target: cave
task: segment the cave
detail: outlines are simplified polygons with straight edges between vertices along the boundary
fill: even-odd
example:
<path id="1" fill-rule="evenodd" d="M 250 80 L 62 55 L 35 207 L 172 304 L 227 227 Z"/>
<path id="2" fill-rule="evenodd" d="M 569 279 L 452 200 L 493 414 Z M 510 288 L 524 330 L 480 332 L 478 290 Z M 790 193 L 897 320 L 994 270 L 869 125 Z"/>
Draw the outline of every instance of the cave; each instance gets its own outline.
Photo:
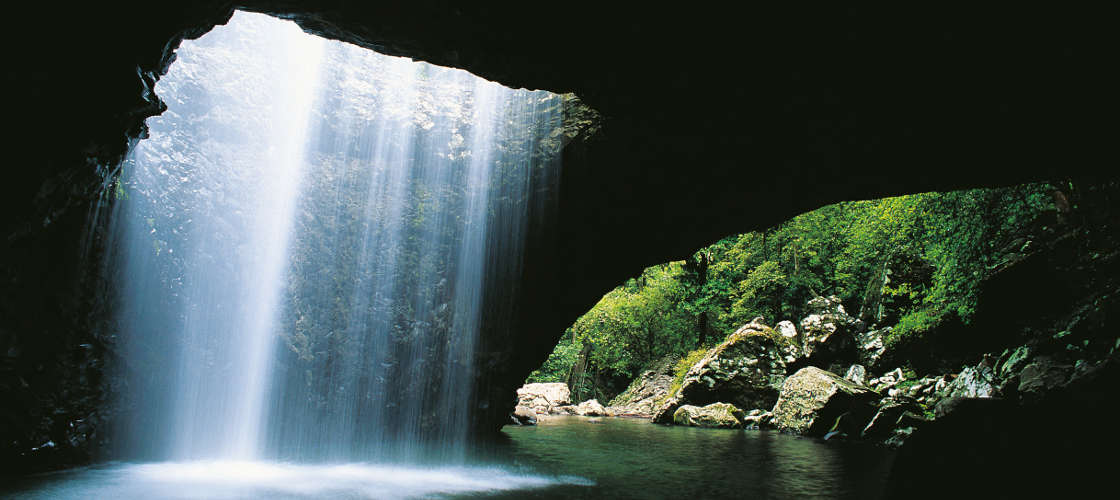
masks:
<path id="1" fill-rule="evenodd" d="M 6 471 L 23 472 L 89 462 L 100 443 L 76 442 L 38 464 L 22 455 L 49 437 L 66 436 L 75 419 L 92 414 L 100 404 L 105 362 L 115 354 L 94 328 L 100 311 L 95 266 L 105 249 L 92 225 L 89 208 L 114 180 L 125 157 L 148 132 L 143 121 L 167 109 L 154 89 L 184 39 L 198 38 L 242 10 L 294 21 L 306 32 L 393 55 L 466 70 L 507 86 L 576 94 L 590 107 L 577 120 L 579 138 L 564 149 L 556 219 L 540 242 L 526 248 L 515 326 L 480 343 L 479 399 L 489 403 L 473 424 L 473 434 L 493 433 L 506 422 L 519 384 L 546 358 L 562 331 L 612 287 L 653 264 L 679 258 L 726 235 L 767 227 L 828 203 L 910 193 L 1100 176 L 1115 155 L 1107 144 L 1114 78 L 1104 62 L 1114 38 L 1100 13 L 1027 7 L 973 6 L 967 10 L 860 6 L 772 6 L 658 9 L 589 4 L 517 5 L 506 8 L 425 2 L 375 4 L 267 1 L 57 6 L 22 4 L 9 8 L 5 89 L 10 96 L 9 165 L 4 186 L 3 303 L 0 345 L 3 349 L 3 457 Z"/>

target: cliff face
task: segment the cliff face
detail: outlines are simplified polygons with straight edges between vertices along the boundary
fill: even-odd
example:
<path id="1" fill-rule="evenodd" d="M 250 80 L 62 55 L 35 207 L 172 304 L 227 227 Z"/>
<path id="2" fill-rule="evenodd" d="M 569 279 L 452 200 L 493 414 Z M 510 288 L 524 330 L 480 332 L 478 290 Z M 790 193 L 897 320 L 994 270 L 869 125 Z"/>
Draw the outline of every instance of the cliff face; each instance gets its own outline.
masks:
<path id="1" fill-rule="evenodd" d="M 101 395 L 100 366 L 111 353 L 112 331 L 101 323 L 96 284 L 106 194 L 122 156 L 144 132 L 143 120 L 166 108 L 151 89 L 173 59 L 179 40 L 198 36 L 228 19 L 235 7 L 292 19 L 311 32 L 394 54 L 460 67 L 508 85 L 575 93 L 604 116 L 599 134 L 566 147 L 559 210 L 548 238 L 528 250 L 524 279 L 531 284 L 519 301 L 521 328 L 487 334 L 480 381 L 491 412 L 478 427 L 491 430 L 504 422 L 522 378 L 546 356 L 563 328 L 614 284 L 653 263 L 675 258 L 725 235 L 766 226 L 828 202 L 926 190 L 996 185 L 1091 174 L 1098 165 L 1116 163 L 1104 128 L 1095 117 L 1114 114 L 1106 47 L 1115 46 L 1114 31 L 1092 27 L 1107 15 L 974 6 L 967 12 L 931 12 L 912 7 L 826 7 L 806 13 L 784 6 L 738 10 L 646 10 L 581 3 L 521 5 L 509 9 L 430 2 L 376 2 L 247 0 L 240 2 L 121 2 L 75 7 L 29 2 L 5 8 L 10 25 L 4 32 L 8 167 L 2 187 L 0 298 L 0 395 L 4 400 L 2 446 L 5 462 L 45 442 L 74 439 L 76 451 L 97 439 L 91 423 Z"/>

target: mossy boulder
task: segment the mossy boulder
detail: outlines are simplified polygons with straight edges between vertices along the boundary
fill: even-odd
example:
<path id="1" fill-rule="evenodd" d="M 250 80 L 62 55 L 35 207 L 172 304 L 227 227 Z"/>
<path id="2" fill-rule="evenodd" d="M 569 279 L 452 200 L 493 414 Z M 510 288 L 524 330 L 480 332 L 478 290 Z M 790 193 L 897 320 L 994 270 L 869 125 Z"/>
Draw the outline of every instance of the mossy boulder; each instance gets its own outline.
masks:
<path id="1" fill-rule="evenodd" d="M 777 400 L 786 372 L 785 357 L 791 345 L 789 339 L 762 323 L 760 318 L 740 328 L 722 343 L 711 350 L 688 370 L 675 394 L 671 394 L 656 412 L 654 421 L 660 423 L 670 423 L 677 409 L 683 405 L 701 406 L 719 402 L 726 402 L 741 408 L 770 408 Z"/>
<path id="2" fill-rule="evenodd" d="M 782 387 L 780 396 L 773 410 L 773 424 L 779 431 L 821 437 L 833 430 L 857 437 L 876 412 L 876 402 L 881 399 L 880 395 L 868 387 L 849 381 L 838 375 L 815 367 L 805 367 L 786 379 Z"/>
<path id="3" fill-rule="evenodd" d="M 676 410 L 673 415 L 673 423 L 677 425 L 711 428 L 743 428 L 746 413 L 733 405 L 726 403 L 714 403 L 701 407 L 690 405 L 683 405 Z"/>

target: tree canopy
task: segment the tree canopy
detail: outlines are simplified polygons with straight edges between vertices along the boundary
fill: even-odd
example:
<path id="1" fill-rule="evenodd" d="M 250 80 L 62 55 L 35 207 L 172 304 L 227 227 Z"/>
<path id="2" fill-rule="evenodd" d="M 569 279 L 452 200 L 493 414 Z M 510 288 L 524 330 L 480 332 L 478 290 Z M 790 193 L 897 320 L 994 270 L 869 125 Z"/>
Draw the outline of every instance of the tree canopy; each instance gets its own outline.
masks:
<path id="1" fill-rule="evenodd" d="M 761 315 L 768 323 L 801 319 L 806 302 L 818 295 L 834 295 L 869 325 L 894 326 L 892 336 L 904 336 L 926 328 L 950 314 L 968 324 L 975 309 L 979 279 L 1008 252 L 1020 250 L 1030 239 L 1030 234 L 1058 223 L 1058 205 L 1072 186 L 1029 184 L 1015 187 L 918 194 L 866 201 L 844 202 L 819 208 L 766 230 L 730 236 L 695 252 L 684 260 L 653 266 L 611 291 L 570 327 L 546 363 L 529 377 L 529 381 L 565 381 L 573 388 L 573 397 L 609 399 L 645 367 L 666 356 L 678 357 L 692 350 L 717 343 L 737 327 Z"/>

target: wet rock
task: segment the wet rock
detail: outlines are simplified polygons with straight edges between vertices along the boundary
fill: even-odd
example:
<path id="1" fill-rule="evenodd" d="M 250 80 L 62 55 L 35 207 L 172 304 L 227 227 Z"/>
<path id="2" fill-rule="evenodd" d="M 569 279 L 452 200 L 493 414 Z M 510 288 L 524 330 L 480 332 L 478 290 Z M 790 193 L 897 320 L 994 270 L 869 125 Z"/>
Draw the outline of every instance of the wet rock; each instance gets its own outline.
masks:
<path id="1" fill-rule="evenodd" d="M 773 414 L 768 411 L 764 411 L 760 409 L 754 409 L 747 413 L 742 419 L 743 420 L 744 428 L 751 429 L 759 429 L 772 427 Z"/>
<path id="2" fill-rule="evenodd" d="M 784 348 L 788 346 L 788 340 L 762 323 L 760 317 L 735 332 L 722 343 L 711 350 L 687 372 L 676 395 L 665 401 L 655 414 L 654 421 L 660 423 L 670 423 L 677 408 L 685 404 L 700 406 L 718 402 L 726 402 L 741 408 L 769 408 L 776 402 L 786 373 L 785 353 Z"/>
<path id="3" fill-rule="evenodd" d="M 829 432 L 840 431 L 857 436 L 876 412 L 875 403 L 881 396 L 868 387 L 854 383 L 835 374 L 813 367 L 805 367 L 789 377 L 783 385 L 780 397 L 773 411 L 773 421 L 776 428 L 785 432 L 822 437 Z"/>
<path id="4" fill-rule="evenodd" d="M 810 314 L 801 321 L 801 355 L 818 363 L 830 361 L 843 357 L 854 347 L 854 333 L 858 324 L 856 319 L 848 315 L 838 297 L 831 296 L 827 297 L 817 297 L 807 302 L 806 310 Z"/>
<path id="5" fill-rule="evenodd" d="M 578 415 L 577 411 L 576 406 L 572 405 L 565 405 L 561 406 L 554 407 L 547 413 L 553 415 Z"/>
<path id="6" fill-rule="evenodd" d="M 548 414 L 557 407 L 571 404 L 569 387 L 563 383 L 531 383 L 523 386 L 517 390 L 518 400 L 518 406 L 529 408 L 539 414 Z"/>
<path id="7" fill-rule="evenodd" d="M 917 401 L 911 398 L 902 396 L 885 397 L 876 404 L 878 408 L 874 416 L 861 432 L 861 436 L 866 439 L 885 440 L 891 436 L 899 427 L 913 427 L 913 422 L 924 421 L 923 409 Z"/>
<path id="8" fill-rule="evenodd" d="M 776 325 L 777 331 L 784 337 L 791 340 L 791 342 L 795 341 L 798 337 L 798 333 L 794 324 L 788 320 L 783 320 Z"/>
<path id="9" fill-rule="evenodd" d="M 866 366 L 874 367 L 882 356 L 885 350 L 884 338 L 891 332 L 892 328 L 888 327 L 880 330 L 874 330 L 861 333 L 856 335 L 856 355 L 858 361 Z"/>
<path id="10" fill-rule="evenodd" d="M 1009 378 L 1018 374 L 1026 365 L 1032 354 L 1030 347 L 1024 345 L 1008 352 L 1006 357 L 1001 356 L 1001 360 L 996 366 L 996 372 L 1000 378 Z"/>
<path id="11" fill-rule="evenodd" d="M 536 411 L 524 406 L 517 406 L 511 416 L 512 422 L 518 425 L 536 425 L 537 423 Z"/>
<path id="12" fill-rule="evenodd" d="M 586 416 L 611 416 L 613 415 L 595 399 L 591 399 L 581 403 L 574 408 L 575 415 Z"/>
<path id="13" fill-rule="evenodd" d="M 873 378 L 867 382 L 867 385 L 878 391 L 888 391 L 896 385 L 906 379 L 900 367 L 893 370 L 877 378 Z"/>
<path id="14" fill-rule="evenodd" d="M 857 384 L 864 385 L 866 384 L 866 369 L 862 365 L 857 364 L 850 366 L 844 378 Z"/>
<path id="15" fill-rule="evenodd" d="M 944 391 L 944 397 L 961 398 L 990 398 L 996 394 L 994 372 L 987 364 L 981 363 L 974 367 L 965 367 L 948 385 Z"/>
<path id="16" fill-rule="evenodd" d="M 745 416 L 744 412 L 733 405 L 726 403 L 715 403 L 700 407 L 689 405 L 683 405 L 674 412 L 673 423 L 677 425 L 711 428 L 740 428 L 744 426 L 743 420 Z"/>

